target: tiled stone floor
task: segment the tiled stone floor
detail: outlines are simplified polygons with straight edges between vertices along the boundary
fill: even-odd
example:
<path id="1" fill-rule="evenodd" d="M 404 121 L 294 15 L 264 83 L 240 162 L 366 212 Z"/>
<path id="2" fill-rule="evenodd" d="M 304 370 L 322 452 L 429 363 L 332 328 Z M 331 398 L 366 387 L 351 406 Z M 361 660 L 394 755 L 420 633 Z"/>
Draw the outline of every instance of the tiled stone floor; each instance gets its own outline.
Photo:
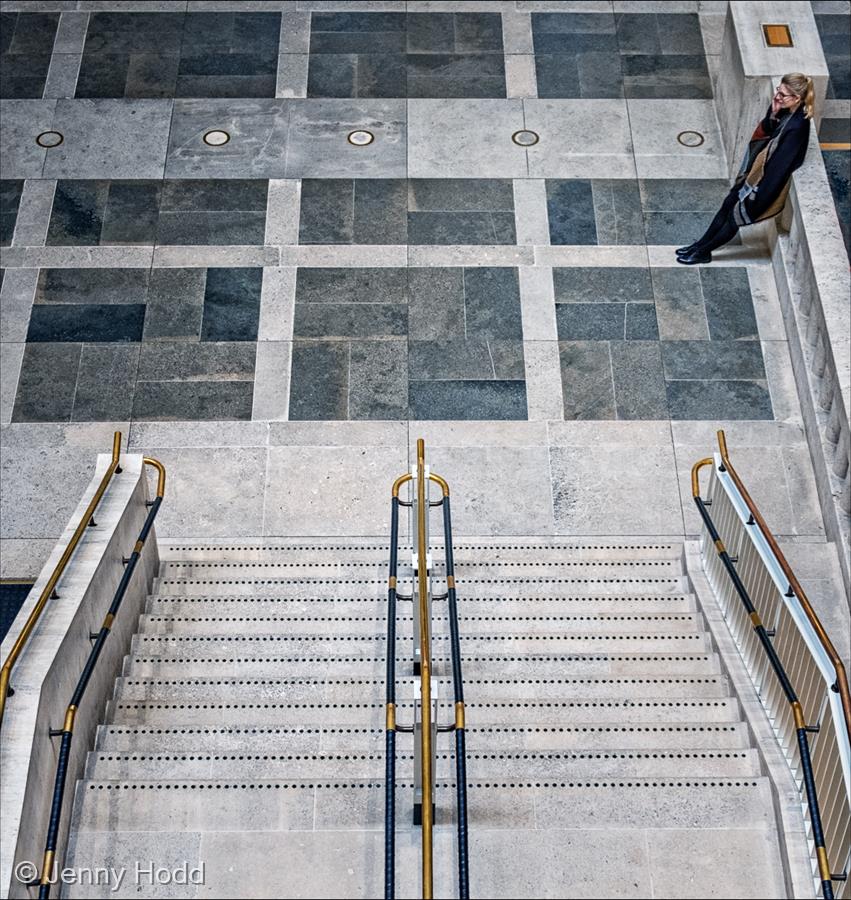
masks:
<path id="1" fill-rule="evenodd" d="M 702 231 L 726 191 L 726 167 L 708 73 L 719 68 L 724 17 L 722 4 L 496 2 L 266 3 L 57 3 L 41 12 L 4 0 L 2 99 L 2 408 L 4 484 L 3 508 L 28 511 L 0 518 L 0 533 L 18 575 L 68 512 L 26 493 L 45 473 L 74 471 L 68 490 L 81 489 L 93 453 L 109 446 L 114 426 L 169 466 L 173 505 L 162 513 L 163 534 L 384 534 L 387 472 L 406 470 L 413 440 L 423 435 L 466 499 L 458 514 L 461 533 L 657 534 L 696 530 L 687 477 L 695 453 L 707 454 L 717 425 L 727 423 L 781 534 L 822 536 L 780 307 L 766 255 L 748 241 L 719 253 L 712 267 L 678 269 L 671 249 Z M 631 485 L 629 508 L 601 488 L 600 471 L 634 471 L 645 465 L 654 475 Z M 359 476 L 356 499 L 331 522 L 344 479 Z M 66 137 L 58 149 L 36 147 L 35 134 L 54 127 Z M 541 135 L 535 147 L 518 147 L 510 136 L 525 127 Z M 211 148 L 201 138 L 211 128 L 229 131 L 228 144 Z M 360 128 L 376 135 L 369 147 L 353 147 L 345 137 Z M 676 142 L 684 128 L 706 136 L 698 149 Z"/>

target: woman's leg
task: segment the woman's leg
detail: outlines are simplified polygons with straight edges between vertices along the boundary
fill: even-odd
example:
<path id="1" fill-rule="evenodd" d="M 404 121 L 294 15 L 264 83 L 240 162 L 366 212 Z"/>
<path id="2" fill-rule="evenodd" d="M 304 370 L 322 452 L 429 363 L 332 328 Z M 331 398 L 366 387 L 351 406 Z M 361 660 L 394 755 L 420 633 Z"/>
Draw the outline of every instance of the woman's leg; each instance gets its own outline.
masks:
<path id="1" fill-rule="evenodd" d="M 733 211 L 738 199 L 737 191 L 731 191 L 725 199 L 703 236 L 693 243 L 693 248 L 709 252 L 732 239 L 739 227 L 733 219 Z"/>

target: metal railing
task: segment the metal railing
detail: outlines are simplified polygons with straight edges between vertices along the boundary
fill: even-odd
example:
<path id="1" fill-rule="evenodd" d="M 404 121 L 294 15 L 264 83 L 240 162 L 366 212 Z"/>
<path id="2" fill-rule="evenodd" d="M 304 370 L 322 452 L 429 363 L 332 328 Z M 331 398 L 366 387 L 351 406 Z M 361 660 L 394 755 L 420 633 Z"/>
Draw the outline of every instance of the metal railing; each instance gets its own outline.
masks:
<path id="1" fill-rule="evenodd" d="M 834 898 L 834 882 L 841 885 L 839 897 L 849 896 L 848 870 L 851 863 L 851 694 L 844 665 L 776 541 L 730 461 L 724 431 L 718 431 L 719 453 L 696 463 L 692 469 L 692 495 L 703 521 L 702 552 L 707 576 L 781 746 L 806 799 L 819 882 L 824 898 Z M 712 467 L 706 499 L 701 499 L 699 479 L 701 468 Z"/>
<path id="2" fill-rule="evenodd" d="M 417 441 L 417 463 L 413 471 L 396 479 L 392 487 L 388 607 L 385 802 L 385 899 L 390 900 L 395 896 L 395 761 L 397 732 L 414 733 L 415 744 L 414 823 L 422 826 L 422 897 L 433 897 L 433 835 L 435 747 L 437 733 L 454 731 L 455 741 L 459 893 L 462 900 L 469 897 L 466 774 L 465 715 L 453 551 L 449 485 L 443 478 L 430 472 L 425 462 L 424 441 Z M 455 715 L 453 725 L 437 725 L 437 704 L 432 712 L 431 608 L 433 600 L 446 600 L 448 604 Z M 413 674 L 419 677 L 419 698 L 414 707 L 414 723 L 403 726 L 396 722 L 396 633 L 397 599 L 414 601 L 414 629 Z M 402 506 L 411 507 L 412 513 L 414 587 L 409 598 L 397 594 L 399 511 Z M 431 588 L 431 555 L 429 551 L 429 508 L 441 505 L 443 513 L 446 591 L 443 595 L 433 595 Z M 411 501 L 400 500 L 401 486 L 413 481 Z M 429 500 L 429 482 L 440 486 L 442 497 L 437 501 Z"/>
<path id="3" fill-rule="evenodd" d="M 60 830 L 62 811 L 76 714 L 84 698 L 85 692 L 122 602 L 162 502 L 165 488 L 166 470 L 162 463 L 155 459 L 144 457 L 144 463 L 156 469 L 158 475 L 155 499 L 147 504 L 149 509 L 130 557 L 124 559 L 125 568 L 108 611 L 98 633 L 92 634 L 93 644 L 66 711 L 63 727 L 59 729 L 50 729 L 48 736 L 61 738 L 41 874 L 31 885 L 39 887 L 39 898 L 49 898 L 51 885 L 54 881 L 53 872 Z"/>
<path id="4" fill-rule="evenodd" d="M 95 526 L 94 514 L 110 483 L 113 475 L 122 472 L 119 463 L 121 444 L 121 432 L 115 431 L 113 439 L 113 445 L 111 462 L 74 532 L 66 548 L 55 567 L 0 671 L 0 726 L 2 726 L 7 697 L 15 694 L 10 683 L 12 670 L 33 632 L 49 600 L 59 599 L 57 585 L 87 528 Z"/>

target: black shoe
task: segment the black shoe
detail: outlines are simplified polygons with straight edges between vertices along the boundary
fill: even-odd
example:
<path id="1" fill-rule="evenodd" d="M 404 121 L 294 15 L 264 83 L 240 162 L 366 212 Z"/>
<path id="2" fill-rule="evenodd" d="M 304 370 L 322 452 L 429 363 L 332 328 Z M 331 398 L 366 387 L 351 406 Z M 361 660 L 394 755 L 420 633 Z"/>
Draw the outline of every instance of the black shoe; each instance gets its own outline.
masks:
<path id="1" fill-rule="evenodd" d="M 712 256 L 710 252 L 708 252 L 697 250 L 685 255 L 681 255 L 676 257 L 678 263 L 686 265 L 706 264 L 712 262 Z"/>
<path id="2" fill-rule="evenodd" d="M 696 245 L 695 243 L 690 244 L 690 245 L 682 247 L 676 249 L 675 252 L 677 256 L 681 256 L 690 254 L 695 249 Z"/>

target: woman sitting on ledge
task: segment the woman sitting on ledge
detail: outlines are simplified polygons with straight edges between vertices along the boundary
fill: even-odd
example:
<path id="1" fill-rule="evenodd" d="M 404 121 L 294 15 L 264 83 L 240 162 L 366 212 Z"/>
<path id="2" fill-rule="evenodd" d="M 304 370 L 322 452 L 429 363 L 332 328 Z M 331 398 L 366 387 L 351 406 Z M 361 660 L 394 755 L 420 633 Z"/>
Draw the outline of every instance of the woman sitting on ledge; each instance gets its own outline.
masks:
<path id="1" fill-rule="evenodd" d="M 791 73 L 783 76 L 773 98 L 767 114 L 754 131 L 739 173 L 732 188 L 703 236 L 691 245 L 676 249 L 677 262 L 685 265 L 704 264 L 712 261 L 711 252 L 730 241 L 741 227 L 773 217 L 782 211 L 788 192 L 792 173 L 803 163 L 809 142 L 810 123 L 814 108 L 814 92 L 812 78 L 800 73 Z"/>

